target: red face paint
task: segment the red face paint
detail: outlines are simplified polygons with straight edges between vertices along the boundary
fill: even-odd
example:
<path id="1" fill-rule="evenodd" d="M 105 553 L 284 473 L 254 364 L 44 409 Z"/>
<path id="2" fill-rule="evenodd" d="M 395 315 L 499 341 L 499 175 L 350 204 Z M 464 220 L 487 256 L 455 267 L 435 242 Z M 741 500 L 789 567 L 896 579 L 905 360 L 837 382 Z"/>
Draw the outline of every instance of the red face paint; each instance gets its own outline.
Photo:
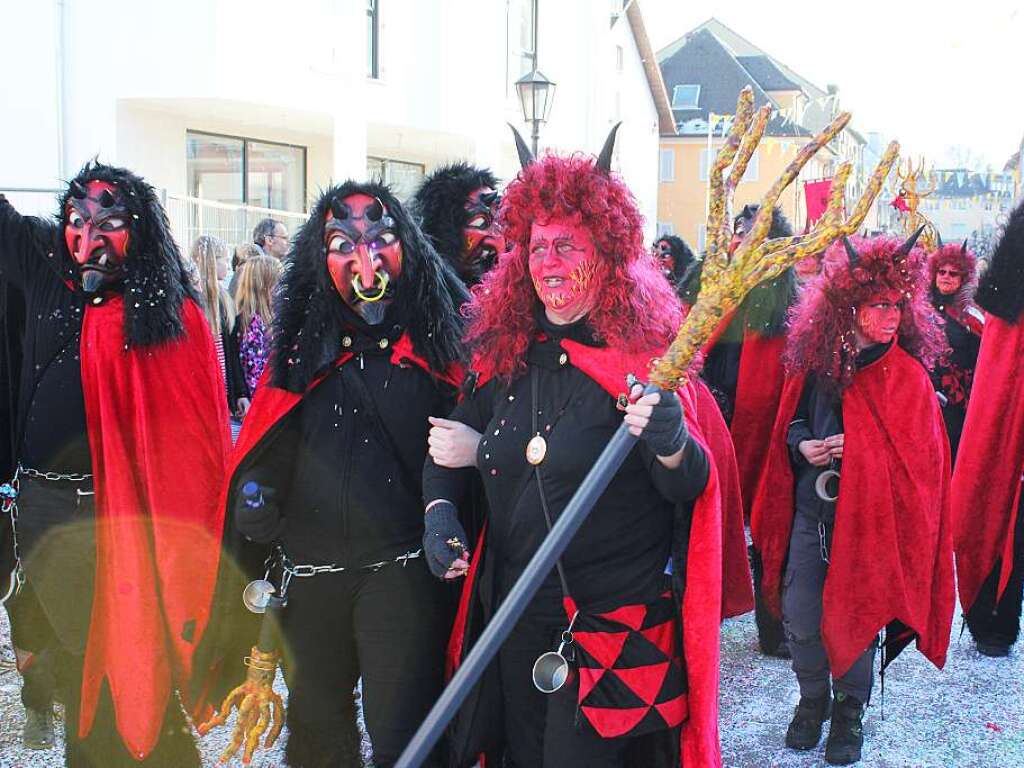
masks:
<path id="1" fill-rule="evenodd" d="M 945 265 L 938 268 L 936 274 L 936 287 L 941 294 L 946 295 L 951 295 L 957 292 L 961 288 L 963 277 L 960 271 L 951 265 Z"/>
<path id="2" fill-rule="evenodd" d="M 662 270 L 666 275 L 671 277 L 674 273 L 675 267 L 675 259 L 672 253 L 670 244 L 667 241 L 661 240 L 654 243 L 652 254 Z"/>
<path id="3" fill-rule="evenodd" d="M 85 195 L 80 197 L 72 193 L 65 208 L 64 236 L 69 252 L 80 270 L 83 288 L 88 293 L 97 293 L 104 288 L 111 288 L 120 284 L 124 276 L 124 267 L 129 239 L 131 216 L 116 186 L 102 181 L 93 180 L 84 184 Z"/>
<path id="4" fill-rule="evenodd" d="M 532 224 L 529 252 L 529 270 L 536 292 L 550 320 L 558 324 L 568 324 L 585 315 L 595 303 L 596 250 L 590 233 L 583 227 L 560 219 L 545 224 L 537 223 Z"/>
<path id="5" fill-rule="evenodd" d="M 897 333 L 901 321 L 902 309 L 901 295 L 896 291 L 884 291 L 874 296 L 868 301 L 859 305 L 856 310 L 856 331 L 860 346 L 889 343 Z"/>
<path id="6" fill-rule="evenodd" d="M 324 235 L 328 272 L 342 299 L 371 324 L 379 323 L 394 294 L 395 284 L 401 275 L 403 254 L 402 244 L 395 230 L 395 223 L 382 202 L 374 197 L 359 193 L 340 199 L 333 200 L 325 218 Z"/>
<path id="7" fill-rule="evenodd" d="M 468 284 L 475 284 L 494 264 L 496 260 L 505 250 L 505 240 L 495 220 L 500 197 L 492 188 L 483 187 L 472 192 L 464 205 L 467 216 L 467 223 L 463 230 L 464 248 L 460 256 L 459 275 Z"/>

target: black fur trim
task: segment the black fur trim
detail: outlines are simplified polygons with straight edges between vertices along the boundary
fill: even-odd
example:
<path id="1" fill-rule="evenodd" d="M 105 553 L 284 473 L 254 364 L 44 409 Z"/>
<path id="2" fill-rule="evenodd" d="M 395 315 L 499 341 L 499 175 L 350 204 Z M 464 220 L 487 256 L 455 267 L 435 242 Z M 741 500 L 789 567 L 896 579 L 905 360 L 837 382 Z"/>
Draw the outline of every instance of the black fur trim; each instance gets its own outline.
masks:
<path id="1" fill-rule="evenodd" d="M 497 189 L 498 181 L 489 169 L 475 167 L 464 162 L 456 162 L 438 168 L 425 178 L 413 198 L 411 205 L 414 215 L 439 254 L 455 269 L 459 269 L 460 255 L 464 248 L 463 230 L 468 222 L 468 214 L 463 206 L 472 192 L 483 187 Z"/>
<path id="2" fill-rule="evenodd" d="M 791 237 L 793 234 L 792 226 L 780 208 L 775 206 L 772 212 L 772 220 L 768 235 L 769 240 L 782 237 Z M 760 208 L 760 204 L 747 204 L 734 218 L 734 226 L 737 221 L 741 219 L 751 220 L 755 218 Z"/>
<path id="3" fill-rule="evenodd" d="M 315 378 L 342 353 L 341 340 L 347 324 L 343 302 L 329 276 L 323 239 L 323 225 L 330 200 L 360 193 L 379 198 L 395 220 L 395 230 L 403 245 L 403 264 L 389 318 L 407 328 L 415 351 L 435 372 L 441 372 L 461 357 L 463 320 L 459 310 L 469 297 L 460 280 L 433 248 L 413 219 L 387 186 L 375 182 L 363 183 L 348 181 L 324 191 L 292 243 L 277 295 L 272 346 L 272 381 L 275 386 L 294 392 L 303 392 Z"/>
<path id="4" fill-rule="evenodd" d="M 999 241 L 994 250 L 988 268 L 981 277 L 975 297 L 976 303 L 984 310 L 1008 322 L 1016 323 L 1024 307 L 1024 201 L 1011 212 Z"/>
<path id="5" fill-rule="evenodd" d="M 125 263 L 126 275 L 124 296 L 125 338 L 129 347 L 151 346 L 176 339 L 183 334 L 182 306 L 186 298 L 199 299 L 186 274 L 178 247 L 171 233 L 169 222 L 154 188 L 137 175 L 126 169 L 103 164 L 94 159 L 85 164 L 73 181 L 81 185 L 96 180 L 116 185 L 132 218 Z M 58 237 L 66 274 L 77 275 L 76 269 L 62 237 Z M 72 193 L 70 182 L 68 188 L 60 198 L 57 218 L 63 228 L 67 202 Z"/>

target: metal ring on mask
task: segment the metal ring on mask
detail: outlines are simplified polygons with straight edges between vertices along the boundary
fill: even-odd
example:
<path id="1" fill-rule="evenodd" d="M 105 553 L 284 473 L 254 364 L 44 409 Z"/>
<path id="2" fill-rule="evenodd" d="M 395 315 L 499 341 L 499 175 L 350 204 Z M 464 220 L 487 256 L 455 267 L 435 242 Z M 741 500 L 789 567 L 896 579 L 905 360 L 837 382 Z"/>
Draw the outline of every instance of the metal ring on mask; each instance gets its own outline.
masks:
<path id="1" fill-rule="evenodd" d="M 352 288 L 355 295 L 362 301 L 372 303 L 380 300 L 385 297 L 389 282 L 389 278 L 387 273 L 381 270 L 377 270 L 375 274 L 377 281 L 380 286 L 379 293 L 373 296 L 370 296 L 363 293 L 360 287 L 360 277 L 356 274 L 352 279 Z"/>
<path id="2" fill-rule="evenodd" d="M 828 482 L 834 478 L 837 480 L 840 478 L 840 473 L 833 469 L 828 469 L 819 474 L 815 482 L 815 492 L 820 499 L 827 502 L 836 502 L 838 499 L 838 490 L 835 496 L 829 495 L 827 487 Z"/>

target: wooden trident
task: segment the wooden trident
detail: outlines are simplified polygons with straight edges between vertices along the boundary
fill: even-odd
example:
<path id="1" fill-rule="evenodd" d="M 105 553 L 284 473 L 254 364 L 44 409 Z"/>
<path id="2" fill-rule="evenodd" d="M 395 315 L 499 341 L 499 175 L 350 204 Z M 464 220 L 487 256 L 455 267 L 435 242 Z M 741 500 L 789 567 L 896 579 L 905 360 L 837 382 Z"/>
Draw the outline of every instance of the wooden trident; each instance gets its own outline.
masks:
<path id="1" fill-rule="evenodd" d="M 795 180 L 806 163 L 816 152 L 839 134 L 851 119 L 850 113 L 841 113 L 826 128 L 803 147 L 762 199 L 753 224 L 730 257 L 729 244 L 733 236 L 730 213 L 735 190 L 767 126 L 771 109 L 768 104 L 754 111 L 752 90 L 748 87 L 740 92 L 732 128 L 711 169 L 706 252 L 702 273 L 700 293 L 671 347 L 653 366 L 650 379 L 664 389 L 673 389 L 685 382 L 692 359 L 751 289 L 761 282 L 775 277 L 804 257 L 822 252 L 837 239 L 853 234 L 858 230 L 898 157 L 899 145 L 896 141 L 890 143 L 850 215 L 845 217 L 844 190 L 852 165 L 843 162 L 835 173 L 827 209 L 809 233 L 790 237 L 767 239 L 772 219 L 772 210 L 784 190 Z"/>

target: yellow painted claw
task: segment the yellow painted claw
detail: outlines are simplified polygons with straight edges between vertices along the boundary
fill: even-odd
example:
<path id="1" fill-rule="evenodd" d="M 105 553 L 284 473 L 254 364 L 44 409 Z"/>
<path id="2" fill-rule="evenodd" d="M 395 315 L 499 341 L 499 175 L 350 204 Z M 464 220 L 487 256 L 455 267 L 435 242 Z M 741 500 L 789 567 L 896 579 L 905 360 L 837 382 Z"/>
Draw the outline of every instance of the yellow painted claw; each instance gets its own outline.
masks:
<path id="1" fill-rule="evenodd" d="M 264 733 L 270 728 L 263 745 L 266 750 L 274 745 L 284 725 L 284 707 L 282 699 L 272 688 L 278 661 L 278 653 L 264 652 L 254 647 L 244 662 L 248 668 L 246 680 L 228 694 L 218 712 L 198 728 L 200 735 L 204 735 L 214 728 L 224 724 L 233 709 L 237 706 L 238 714 L 231 741 L 219 759 L 221 765 L 228 763 L 243 746 L 242 763 L 248 766 Z"/>

